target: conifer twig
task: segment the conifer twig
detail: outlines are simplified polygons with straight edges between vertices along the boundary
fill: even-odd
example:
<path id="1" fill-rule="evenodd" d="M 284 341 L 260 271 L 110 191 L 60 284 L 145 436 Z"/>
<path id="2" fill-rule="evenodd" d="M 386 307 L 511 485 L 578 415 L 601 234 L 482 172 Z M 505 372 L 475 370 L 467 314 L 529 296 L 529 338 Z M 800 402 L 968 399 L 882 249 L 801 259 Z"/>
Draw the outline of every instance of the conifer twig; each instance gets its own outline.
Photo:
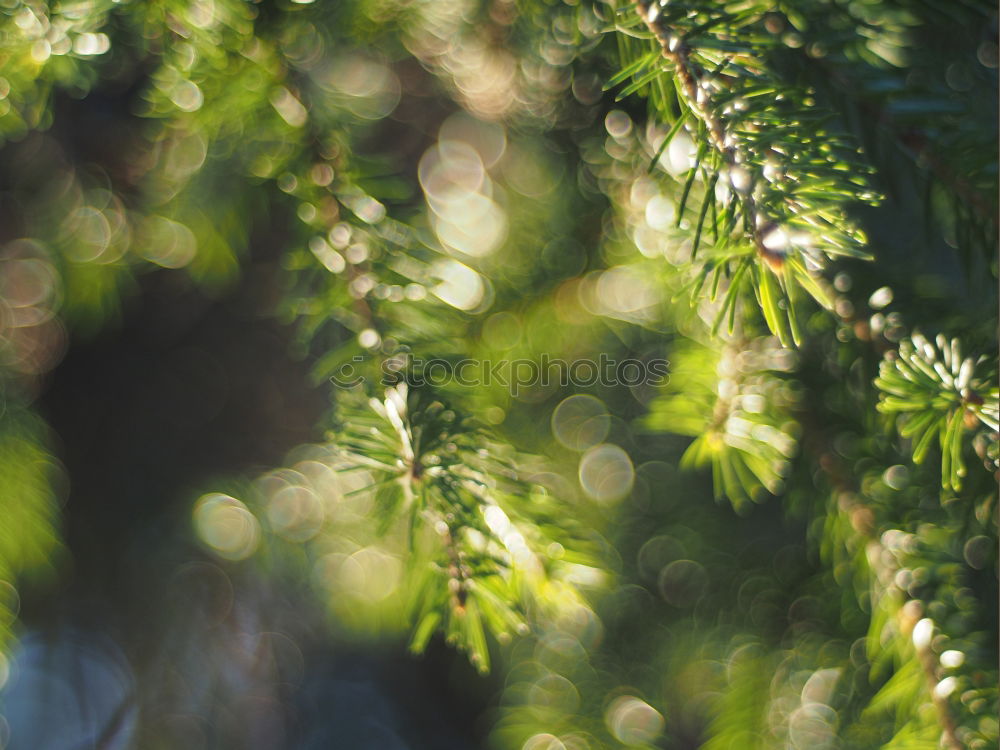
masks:
<path id="1" fill-rule="evenodd" d="M 838 495 L 837 510 L 846 515 L 854 532 L 868 544 L 874 544 L 881 551 L 883 546 L 877 532 L 874 514 L 870 508 L 858 499 L 860 490 L 852 473 L 835 451 L 824 449 L 825 437 L 821 437 L 822 428 L 817 424 L 810 424 L 812 439 L 803 441 L 804 445 L 816 454 L 817 463 Z M 963 746 L 957 736 L 957 722 L 947 701 L 935 692 L 936 681 L 936 661 L 929 647 L 921 647 L 915 644 L 917 658 L 927 681 L 929 693 L 937 714 L 942 733 L 942 745 L 950 750 L 962 750 Z M 883 578 L 891 581 L 891 575 L 876 569 L 875 582 Z M 911 599 L 909 604 L 916 604 L 922 608 L 918 600 Z M 868 558 L 876 560 L 881 556 L 877 554 Z"/>
<path id="2" fill-rule="evenodd" d="M 705 126 L 712 146 L 720 155 L 728 169 L 747 169 L 743 165 L 747 160 L 727 134 L 725 121 L 710 109 L 705 87 L 705 73 L 689 57 L 687 46 L 683 40 L 659 22 L 660 10 L 656 0 L 635 0 L 635 6 L 638 14 L 659 44 L 662 55 L 674 69 L 687 104 Z M 764 235 L 773 228 L 773 222 L 766 217 L 749 190 L 738 190 L 737 193 L 749 222 L 752 242 L 758 255 L 774 269 L 780 269 L 783 263 L 783 254 L 771 250 L 765 245 Z"/>

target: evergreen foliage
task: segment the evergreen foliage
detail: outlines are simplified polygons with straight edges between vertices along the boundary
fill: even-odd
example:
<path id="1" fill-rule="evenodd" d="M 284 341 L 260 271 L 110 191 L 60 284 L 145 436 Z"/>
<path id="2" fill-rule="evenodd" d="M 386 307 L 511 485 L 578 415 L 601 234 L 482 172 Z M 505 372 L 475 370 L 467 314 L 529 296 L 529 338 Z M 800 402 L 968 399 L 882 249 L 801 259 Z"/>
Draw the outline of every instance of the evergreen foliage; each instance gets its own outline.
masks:
<path id="1" fill-rule="evenodd" d="M 997 745 L 997 479 L 998 475 L 996 9 L 986 2 L 691 0 L 540 0 L 51 2 L 0 1 L 0 186 L 4 224 L 0 269 L 0 655 L 14 648 L 17 593 L 64 569 L 57 519 L 66 491 L 53 442 L 34 406 L 65 351 L 119 325 L 149 274 L 186 275 L 207 298 L 224 299 L 242 279 L 264 278 L 255 315 L 275 317 L 294 331 L 294 351 L 330 395 L 330 413 L 316 415 L 317 441 L 291 450 L 284 467 L 207 484 L 189 510 L 203 553 L 252 578 L 295 582 L 296 594 L 329 610 L 331 632 L 422 655 L 439 636 L 462 649 L 479 672 L 502 675 L 487 731 L 496 748 L 985 748 Z M 544 381 L 548 358 L 572 365 L 669 359 L 669 378 L 641 383 Z M 475 367 L 507 362 L 503 378 Z"/>

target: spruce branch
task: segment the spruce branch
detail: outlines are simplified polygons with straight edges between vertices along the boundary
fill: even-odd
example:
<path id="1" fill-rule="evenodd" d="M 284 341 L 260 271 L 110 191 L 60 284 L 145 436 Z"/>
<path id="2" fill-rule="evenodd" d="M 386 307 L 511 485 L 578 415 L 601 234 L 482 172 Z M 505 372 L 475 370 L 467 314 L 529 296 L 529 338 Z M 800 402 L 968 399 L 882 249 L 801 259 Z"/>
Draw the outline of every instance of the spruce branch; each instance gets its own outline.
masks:
<path id="1" fill-rule="evenodd" d="M 854 473 L 835 452 L 827 448 L 822 428 L 810 421 L 804 445 L 815 457 L 832 490 L 831 506 L 837 517 L 836 523 L 828 517 L 824 552 L 835 559 L 851 548 L 861 549 L 868 573 L 871 615 L 867 644 L 873 672 L 881 671 L 893 655 L 901 661 L 894 675 L 873 697 L 867 710 L 900 702 L 907 691 L 904 685 L 912 679 L 905 665 L 915 659 L 918 664 L 926 695 L 930 696 L 937 716 L 942 744 L 952 750 L 966 747 L 958 738 L 959 721 L 943 689 L 938 658 L 930 648 L 932 635 L 936 629 L 934 621 L 925 615 L 925 602 L 913 596 L 904 584 L 912 578 L 910 569 L 928 565 L 926 561 L 914 553 L 918 546 L 917 536 L 892 528 L 884 532 L 886 521 L 879 517 L 876 504 L 864 496 Z M 932 545 L 928 551 L 939 555 L 944 545 Z M 849 531 L 836 533 L 833 529 L 838 525 Z M 897 738 L 907 731 L 904 727 L 897 730 Z M 965 716 L 966 721 L 972 725 L 972 716 Z M 835 536 L 841 536 L 837 543 L 832 542 Z"/>
<path id="2" fill-rule="evenodd" d="M 852 202 L 876 203 L 879 198 L 868 185 L 869 166 L 858 158 L 856 145 L 829 124 L 833 114 L 818 109 L 810 93 L 787 85 L 766 66 L 777 42 L 766 29 L 764 6 L 709 3 L 692 6 L 636 0 L 636 16 L 655 39 L 660 56 L 673 76 L 681 115 L 674 115 L 661 95 L 654 101 L 652 116 L 670 123 L 691 113 L 708 152 L 701 149 L 688 179 L 689 186 L 699 172 L 707 185 L 700 214 L 698 237 L 709 213 L 715 218 L 708 223 L 724 245 L 730 241 L 748 243 L 752 254 L 736 258 L 729 273 L 741 272 L 743 285 L 750 281 L 769 328 L 784 341 L 801 341 L 800 327 L 793 313 L 797 285 L 825 306 L 829 303 L 811 274 L 839 255 L 867 259 L 864 235 L 847 216 L 846 209 Z M 623 61 L 630 76 L 645 83 L 645 70 L 660 76 L 658 64 L 644 57 Z M 687 186 L 681 202 L 681 213 L 691 188 Z"/>
<path id="3" fill-rule="evenodd" d="M 549 535 L 554 528 L 544 519 L 559 508 L 545 492 L 532 489 L 504 448 L 468 418 L 459 415 L 426 389 L 411 389 L 405 382 L 386 388 L 384 399 L 369 398 L 366 409 L 358 405 L 342 407 L 341 429 L 331 434 L 332 445 L 346 466 L 364 467 L 372 477 L 368 490 L 383 491 L 379 523 L 383 532 L 400 523 L 407 528 L 413 565 L 435 571 L 413 599 L 414 634 L 410 649 L 421 652 L 435 629 L 442 628 L 449 639 L 469 652 L 472 662 L 483 672 L 489 669 L 489 652 L 483 631 L 485 627 L 503 643 L 514 633 L 524 634 L 534 619 L 577 598 L 575 587 L 565 582 L 575 566 L 587 561 L 586 544 L 571 544 L 575 553 L 564 559 Z M 418 538 L 436 539 L 422 552 Z"/>
<path id="4" fill-rule="evenodd" d="M 649 428 L 691 436 L 694 440 L 681 459 L 681 467 L 711 466 L 716 498 L 727 497 L 738 511 L 746 511 L 748 502 L 761 500 L 764 493 L 779 494 L 783 488 L 790 461 L 796 454 L 798 426 L 792 417 L 795 399 L 782 376 L 793 368 L 793 358 L 769 336 L 752 340 L 738 339 L 727 343 L 718 351 L 692 343 L 675 349 L 671 382 L 653 402 L 643 424 Z"/>
<path id="5" fill-rule="evenodd" d="M 940 661 L 930 647 L 930 638 L 925 638 L 923 633 L 924 629 L 933 632 L 934 624 L 930 618 L 924 618 L 913 625 L 911 632 L 913 636 L 914 646 L 924 674 L 927 690 L 931 695 L 942 729 L 941 744 L 951 750 L 961 750 L 965 747 L 958 737 L 958 725 L 947 700 L 948 696 L 940 687 L 942 682 L 938 673 Z M 905 619 L 906 615 L 901 612 L 900 619 Z"/>
<path id="6" fill-rule="evenodd" d="M 977 358 L 962 356 L 961 342 L 956 338 L 948 339 L 942 335 L 937 336 L 933 344 L 917 331 L 910 338 L 901 342 L 898 350 L 888 351 L 875 384 L 880 392 L 879 411 L 893 416 L 900 415 L 899 433 L 912 441 L 913 461 L 920 464 L 926 456 L 934 438 L 938 438 L 942 456 L 941 471 L 942 487 L 959 491 L 966 471 L 964 456 L 965 434 L 981 424 L 994 435 L 998 432 L 998 417 L 1000 405 L 992 360 L 984 355 Z"/>
<path id="7" fill-rule="evenodd" d="M 710 142 L 729 171 L 738 170 L 739 180 L 748 179 L 743 166 L 748 156 L 737 147 L 736 139 L 730 135 L 724 118 L 715 112 L 710 102 L 709 93 L 712 89 L 712 76 L 692 62 L 687 45 L 680 36 L 672 32 L 662 21 L 660 5 L 655 1 L 636 0 L 636 6 L 645 23 L 660 45 L 662 57 L 671 63 L 688 108 L 703 122 Z M 778 252 L 764 243 L 762 229 L 769 231 L 773 229 L 772 223 L 763 212 L 751 193 L 745 189 L 737 191 L 742 208 L 750 226 L 750 236 L 756 251 L 762 259 L 775 269 L 779 269 L 783 263 L 784 253 Z"/>

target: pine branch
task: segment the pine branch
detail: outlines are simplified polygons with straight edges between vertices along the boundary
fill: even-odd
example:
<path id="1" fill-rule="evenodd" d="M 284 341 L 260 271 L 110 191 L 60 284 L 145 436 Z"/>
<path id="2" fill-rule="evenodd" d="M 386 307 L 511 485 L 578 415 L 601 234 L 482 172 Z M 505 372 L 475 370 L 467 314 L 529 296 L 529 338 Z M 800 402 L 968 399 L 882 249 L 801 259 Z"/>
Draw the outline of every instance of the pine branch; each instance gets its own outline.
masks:
<path id="1" fill-rule="evenodd" d="M 915 331 L 911 337 L 900 344 L 899 351 L 888 352 L 875 384 L 880 391 L 879 410 L 890 415 L 905 415 L 899 427 L 900 435 L 912 441 L 913 461 L 919 464 L 925 459 L 934 437 L 938 436 L 942 457 L 942 486 L 957 491 L 961 489 L 966 470 L 963 454 L 964 440 L 963 435 L 981 423 L 994 435 L 998 432 L 998 415 L 1000 407 L 991 358 L 984 355 L 976 359 L 962 356 L 960 341 L 956 338 L 949 340 L 940 334 L 933 345 Z"/>
<path id="2" fill-rule="evenodd" d="M 915 658 L 919 663 L 926 689 L 935 707 L 941 731 L 941 742 L 951 750 L 958 750 L 964 746 L 957 737 L 958 722 L 952 708 L 940 689 L 937 660 L 930 648 L 930 636 L 925 634 L 934 629 L 933 621 L 923 617 L 924 605 L 898 586 L 900 566 L 896 562 L 910 546 L 898 542 L 902 532 L 896 531 L 879 533 L 884 521 L 878 518 L 872 506 L 864 501 L 854 474 L 835 453 L 825 447 L 821 428 L 810 423 L 805 444 L 815 457 L 833 490 L 831 505 L 863 549 L 869 572 L 872 617 L 868 643 L 870 657 L 876 665 L 884 662 L 886 657 L 898 651 L 902 659 Z M 868 710 L 896 699 L 889 697 L 896 688 L 891 680 L 872 700 Z M 894 640 L 887 645 L 882 629 L 891 623 L 895 630 Z M 883 621 L 877 614 L 880 609 L 893 616 L 893 620 Z M 851 547 L 853 539 L 843 539 L 838 543 L 843 547 Z M 903 639 L 912 637 L 913 655 Z M 833 548 L 828 530 L 826 548 Z M 905 675 L 903 668 L 897 668 L 897 676 Z"/>
<path id="3" fill-rule="evenodd" d="M 692 344 L 674 350 L 671 382 L 650 406 L 649 413 L 642 423 L 650 428 L 694 437 L 681 460 L 681 467 L 711 466 L 716 497 L 728 497 L 737 511 L 746 511 L 748 502 L 761 500 L 762 493 L 780 494 L 789 465 L 797 450 L 797 426 L 791 416 L 793 409 L 791 390 L 781 376 L 791 368 L 787 351 L 778 347 L 773 339 L 764 337 L 754 340 L 738 339 L 724 345 L 720 352 Z"/>
<path id="4" fill-rule="evenodd" d="M 868 166 L 856 159 L 855 146 L 823 124 L 831 114 L 818 111 L 808 93 L 786 86 L 765 65 L 774 43 L 762 26 L 764 9 L 713 3 L 691 8 L 642 0 L 635 5 L 637 15 L 656 41 L 662 58 L 674 74 L 681 111 L 692 113 L 711 152 L 698 158 L 688 184 L 700 170 L 708 183 L 719 184 L 728 221 L 721 227 L 723 244 L 732 230 L 745 239 L 764 266 L 743 277 L 754 281 L 756 295 L 770 329 L 784 341 L 800 341 L 801 333 L 791 310 L 796 284 L 826 305 L 825 295 L 819 294 L 809 268 L 822 268 L 826 259 L 842 256 L 865 258 L 864 236 L 846 216 L 845 207 L 853 202 L 877 202 L 877 198 L 867 185 Z M 719 200 L 720 189 L 706 190 L 699 226 L 704 222 L 708 206 Z M 664 103 L 656 100 L 654 116 L 667 119 L 670 115 Z M 744 269 L 748 259 L 741 259 L 735 268 Z"/>
<path id="5" fill-rule="evenodd" d="M 687 45 L 680 34 L 675 35 L 661 18 L 659 3 L 636 0 L 636 8 L 660 46 L 662 57 L 671 63 L 687 106 L 703 122 L 709 140 L 728 170 L 737 170 L 738 180 L 748 180 L 743 165 L 747 160 L 747 154 L 738 149 L 735 138 L 728 134 L 727 125 L 711 106 L 709 96 L 711 75 L 692 62 Z M 774 227 L 750 192 L 736 188 L 742 208 L 750 226 L 750 236 L 756 251 L 772 268 L 781 268 L 785 254 L 768 247 L 763 240 L 763 234 L 772 231 Z M 714 20 L 702 24 L 691 33 L 711 28 Z"/>
<path id="6" fill-rule="evenodd" d="M 425 592 L 417 608 L 421 611 L 412 647 L 422 651 L 432 625 L 443 621 L 446 633 L 469 652 L 473 663 L 486 672 L 490 659 L 479 618 L 500 641 L 510 637 L 510 629 L 524 633 L 528 623 L 555 600 L 576 595 L 559 581 L 566 564 L 545 553 L 554 540 L 546 538 L 539 523 L 548 505 L 519 476 L 514 464 L 498 455 L 498 445 L 488 440 L 484 432 L 426 392 L 411 390 L 402 382 L 386 389 L 384 401 L 368 401 L 377 419 L 352 411 L 344 414 L 342 432 L 331 437 L 348 464 L 366 466 L 373 476 L 373 487 L 395 482 L 406 491 L 406 500 L 383 505 L 380 522 L 385 529 L 403 520 L 411 540 L 419 537 L 423 528 L 433 529 L 437 536 L 437 552 L 430 551 L 429 563 L 441 570 L 445 590 Z M 428 602 L 448 601 L 444 615 Z M 582 548 L 570 542 L 579 561 Z"/>
<path id="7" fill-rule="evenodd" d="M 421 654 L 437 631 L 467 654 L 480 673 L 489 671 L 491 662 L 489 633 L 501 646 L 583 603 L 580 581 L 586 578 L 593 587 L 604 577 L 584 535 L 567 519 L 563 505 L 522 475 L 531 473 L 507 445 L 491 439 L 484 430 L 448 407 L 426 389 L 410 389 L 404 382 L 385 388 L 383 398 L 365 398 L 363 388 L 341 393 L 338 428 L 329 434 L 329 444 L 308 451 L 309 476 L 316 476 L 318 466 L 329 479 L 310 482 L 304 471 L 289 471 L 301 477 L 295 488 L 296 495 L 314 498 L 315 509 L 307 513 L 300 506 L 287 510 L 286 481 L 261 481 L 259 486 L 273 489 L 246 503 L 215 493 L 206 498 L 223 498 L 246 513 L 256 513 L 268 539 L 267 556 L 279 560 L 282 538 L 315 558 L 311 566 L 319 566 L 337 539 L 368 540 L 367 550 L 389 550 L 400 565 L 399 581 L 380 580 L 384 593 L 371 601 L 364 591 L 338 590 L 332 603 L 341 616 L 343 602 L 349 602 L 350 617 L 372 626 L 371 617 L 383 622 L 398 620 L 411 631 L 409 650 Z M 204 543 L 224 559 L 246 558 L 256 545 L 240 545 L 234 555 L 211 536 L 211 508 L 200 526 Z M 345 503 L 365 503 L 375 510 L 353 519 Z M 375 558 L 388 553 L 372 551 Z"/>

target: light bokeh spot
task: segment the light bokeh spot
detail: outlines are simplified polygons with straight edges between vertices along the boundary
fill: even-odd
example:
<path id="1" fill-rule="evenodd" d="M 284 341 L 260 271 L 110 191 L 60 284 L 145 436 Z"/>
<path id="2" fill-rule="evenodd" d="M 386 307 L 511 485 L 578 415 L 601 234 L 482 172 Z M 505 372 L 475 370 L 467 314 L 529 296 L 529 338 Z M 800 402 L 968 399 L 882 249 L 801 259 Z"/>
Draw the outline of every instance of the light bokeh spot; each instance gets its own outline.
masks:
<path id="1" fill-rule="evenodd" d="M 201 541 L 220 557 L 235 561 L 245 559 L 254 553 L 260 543 L 261 533 L 259 522 L 245 504 L 233 497 L 219 493 L 212 493 L 201 497 L 196 504 L 193 513 L 196 532 Z"/>
<path id="2" fill-rule="evenodd" d="M 602 503 L 610 503 L 618 501 L 625 497 L 632 488 L 635 476 L 633 464 L 627 453 L 620 447 L 613 444 L 603 443 L 590 448 L 581 458 L 579 465 L 579 480 L 583 489 L 590 498 Z"/>
<path id="3" fill-rule="evenodd" d="M 663 716 L 646 702 L 634 696 L 620 696 L 613 701 L 607 709 L 605 719 L 609 730 L 616 739 L 626 745 L 639 746 L 651 743 L 662 733 L 665 723 Z"/>
<path id="4" fill-rule="evenodd" d="M 559 443 L 570 450 L 583 451 L 600 443 L 606 438 L 610 429 L 610 416 L 603 402 L 594 396 L 583 394 L 577 394 L 564 399 L 554 410 L 551 421 L 552 431 Z"/>

